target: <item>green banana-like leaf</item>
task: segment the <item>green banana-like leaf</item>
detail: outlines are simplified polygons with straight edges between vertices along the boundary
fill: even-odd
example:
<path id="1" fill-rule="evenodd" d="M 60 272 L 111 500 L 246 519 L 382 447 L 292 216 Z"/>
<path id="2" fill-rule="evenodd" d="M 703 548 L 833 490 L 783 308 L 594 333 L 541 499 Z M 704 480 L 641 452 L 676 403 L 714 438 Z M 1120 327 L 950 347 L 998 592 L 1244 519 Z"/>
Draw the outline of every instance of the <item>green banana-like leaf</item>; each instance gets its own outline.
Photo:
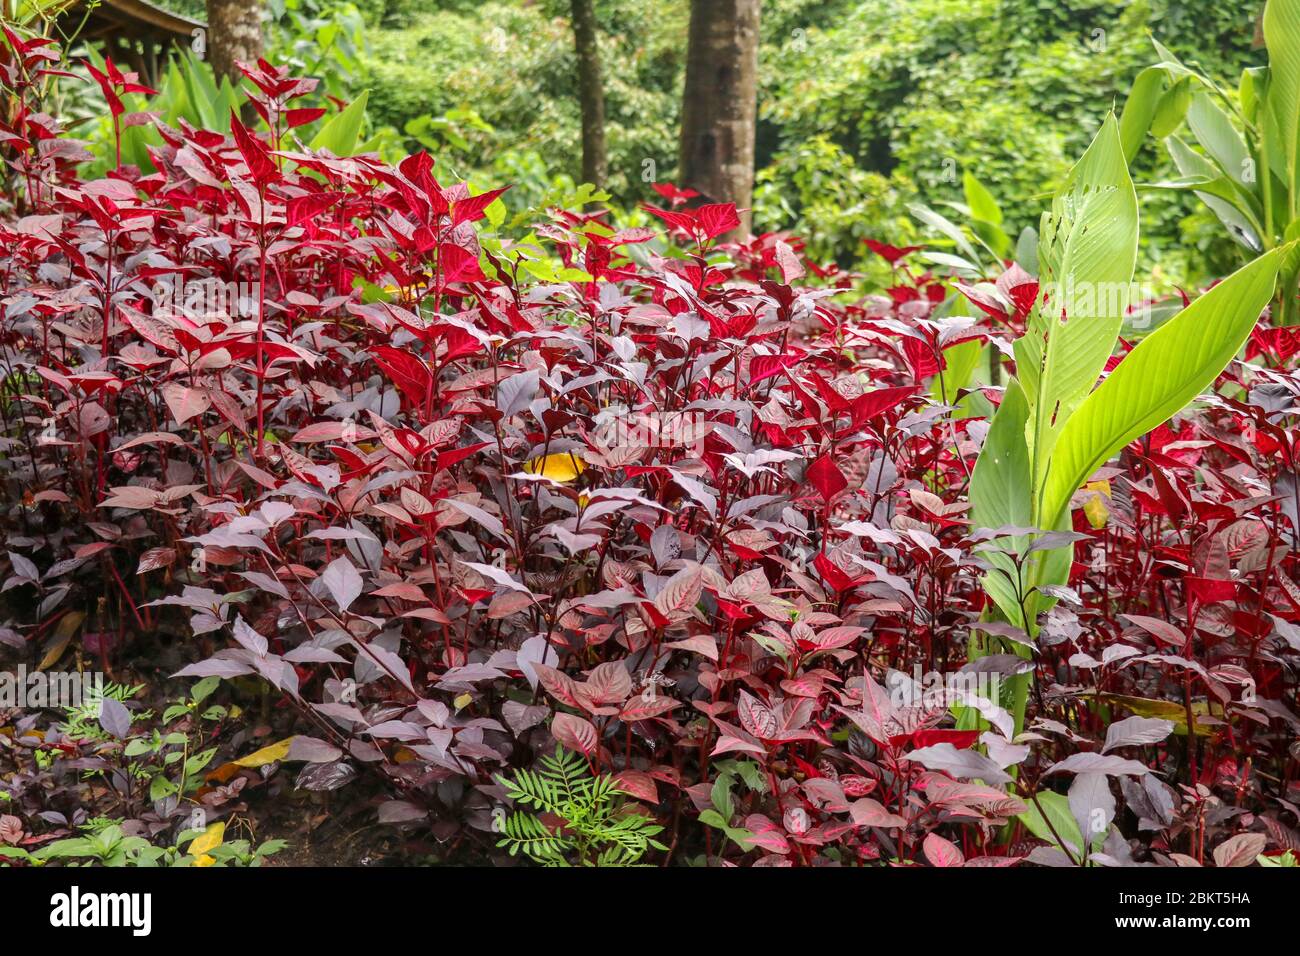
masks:
<path id="1" fill-rule="evenodd" d="M 1269 55 L 1270 71 L 1267 99 L 1276 124 L 1287 166 L 1287 181 L 1289 185 L 1291 218 L 1295 218 L 1297 194 L 1300 189 L 1300 169 L 1297 164 L 1298 143 L 1296 138 L 1300 132 L 1300 0 L 1268 0 L 1263 17 L 1263 32 Z"/>
<path id="2" fill-rule="evenodd" d="M 351 156 L 355 151 L 365 114 L 368 91 L 364 91 L 343 110 L 328 121 L 315 136 L 310 145 L 313 149 L 327 149 L 336 156 L 343 157 Z"/>
<path id="3" fill-rule="evenodd" d="M 1077 859 L 1083 850 L 1084 838 L 1070 808 L 1067 796 L 1043 789 L 1038 793 L 1036 803 L 1030 804 L 1026 812 L 1017 816 L 1034 835 L 1065 851 L 1072 858 Z"/>
<path id="4" fill-rule="evenodd" d="M 967 258 L 973 260 L 978 260 L 978 255 L 968 239 L 959 226 L 927 206 L 914 203 L 907 206 L 909 213 L 926 225 L 936 230 L 953 242 L 956 249 Z"/>
<path id="5" fill-rule="evenodd" d="M 975 218 L 1000 226 L 1003 220 L 1001 210 L 990 192 L 974 175 L 968 171 L 963 174 L 963 184 L 964 196 L 972 214 Z"/>
<path id="6" fill-rule="evenodd" d="M 1193 95 L 1186 116 L 1187 123 L 1198 142 L 1232 180 L 1252 194 L 1257 178 L 1247 145 L 1225 111 L 1213 101 L 1209 93 L 1202 90 Z"/>
<path id="7" fill-rule="evenodd" d="M 1176 179 L 1139 184 L 1141 189 L 1152 190 L 1174 190 L 1193 191 L 1199 194 L 1204 193 L 1230 203 L 1241 203 L 1241 197 L 1238 189 L 1224 174 L 1220 173 L 1216 176 L 1200 175 L 1182 176 Z M 1238 206 L 1239 211 L 1247 212 Z"/>
<path id="8" fill-rule="evenodd" d="M 1017 373 L 1030 408 L 1026 436 L 1029 448 L 1034 499 L 1038 497 L 1058 435 L 1073 411 L 1091 390 L 1113 350 L 1128 306 L 1138 245 L 1138 206 L 1116 119 L 1111 113 L 1042 218 L 1039 249 L 1042 295 L 1024 336 L 1015 343 Z"/>
<path id="9" fill-rule="evenodd" d="M 188 89 L 177 59 L 173 57 L 169 59 L 160 90 L 166 100 L 166 105 L 160 111 L 165 122 L 174 127 L 179 126 L 178 119 L 186 114 L 185 110 L 190 109 Z"/>
<path id="10" fill-rule="evenodd" d="M 1070 417 L 1057 442 L 1039 516 L 1046 525 L 1055 526 L 1068 508 L 1071 496 L 1097 468 L 1133 440 L 1164 423 L 1210 385 L 1241 348 L 1273 294 L 1279 268 L 1290 247 L 1282 247 L 1260 257 L 1228 277 L 1142 341 Z"/>
<path id="11" fill-rule="evenodd" d="M 1167 73 L 1162 67 L 1154 66 L 1141 70 L 1134 82 L 1124 106 L 1120 121 L 1120 134 L 1126 161 L 1131 163 L 1138 152 L 1151 126 L 1164 92 Z"/>
<path id="12" fill-rule="evenodd" d="M 1158 103 L 1151 125 L 1151 134 L 1159 139 L 1169 135 L 1183 123 L 1191 104 L 1193 93 L 1193 81 L 1191 77 L 1184 77 L 1167 90 Z"/>
<path id="13" fill-rule="evenodd" d="M 1266 94 L 1267 88 L 1267 67 L 1250 67 L 1243 70 L 1238 83 L 1237 97 L 1242 113 L 1243 119 L 1249 124 L 1253 125 L 1258 121 L 1260 98 Z"/>
<path id="14" fill-rule="evenodd" d="M 987 437 L 972 474 L 969 493 L 972 525 L 976 528 L 1032 527 L 1032 512 L 1029 455 L 1023 439 L 1030 410 L 1020 384 L 1013 379 L 1006 388 L 1001 404 L 992 419 Z M 1008 621 L 1023 629 L 1024 623 L 1017 591 L 1025 592 L 1028 582 L 1014 583 L 1019 573 L 1011 556 L 1000 552 L 990 552 L 986 556 L 995 569 L 986 574 L 983 581 L 985 589 Z M 1016 549 L 1023 549 L 1028 543 L 1027 539 L 1014 539 Z"/>
<path id="15" fill-rule="evenodd" d="M 1253 254 L 1257 254 L 1264 249 L 1263 229 L 1239 188 L 1232 184 L 1228 176 L 1217 164 L 1198 153 L 1176 136 L 1171 136 L 1165 141 L 1169 154 L 1182 176 L 1190 180 L 1202 180 L 1209 188 L 1198 188 L 1198 184 L 1190 186 L 1196 194 L 1216 215 L 1235 241 Z"/>
<path id="16" fill-rule="evenodd" d="M 219 90 L 208 67 L 194 57 L 186 56 L 182 59 L 187 97 L 190 104 L 203 128 L 216 130 L 220 129 L 229 130 L 229 112 L 223 114 Z M 193 122 L 194 117 L 185 117 Z"/>
<path id="17" fill-rule="evenodd" d="M 1263 205 L 1263 197 L 1271 194 L 1270 208 L 1263 211 L 1264 222 L 1288 222 L 1289 194 L 1287 167 L 1279 125 L 1269 95 L 1271 73 L 1267 66 L 1244 69 L 1239 87 L 1239 99 L 1244 117 L 1254 130 L 1254 135 L 1249 137 L 1253 157 L 1257 164 L 1259 183 L 1257 189 Z"/>
<path id="18" fill-rule="evenodd" d="M 983 353 L 983 345 L 978 339 L 967 339 L 945 348 L 943 352 L 945 367 L 941 374 L 934 375 L 931 382 L 931 393 L 935 400 L 945 404 L 955 405 L 958 400 L 958 392 L 968 386 Z"/>

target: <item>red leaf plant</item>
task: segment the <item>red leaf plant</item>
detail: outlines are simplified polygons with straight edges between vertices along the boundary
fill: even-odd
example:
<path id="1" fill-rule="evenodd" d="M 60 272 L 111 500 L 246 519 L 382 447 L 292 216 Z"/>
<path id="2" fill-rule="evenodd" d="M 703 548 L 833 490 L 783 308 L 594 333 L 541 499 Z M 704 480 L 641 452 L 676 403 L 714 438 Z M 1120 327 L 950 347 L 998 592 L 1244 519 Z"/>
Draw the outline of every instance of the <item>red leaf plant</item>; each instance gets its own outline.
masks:
<path id="1" fill-rule="evenodd" d="M 651 209 L 685 244 L 555 209 L 535 232 L 545 250 L 491 233 L 484 212 L 499 195 L 440 181 L 426 153 L 390 166 L 371 154 L 340 159 L 302 146 L 293 130 L 309 120 L 289 104 L 311 86 L 262 63 L 245 71 L 260 92 L 258 129 L 232 120 L 233 136 L 161 125 L 154 175 L 123 168 L 96 182 L 77 177 L 83 153 L 27 98 L 0 131 L 12 166 L 15 214 L 0 220 L 7 624 L 0 637 L 17 654 L 44 654 L 68 617 L 84 614 L 86 648 L 107 670 L 147 651 L 163 674 L 263 681 L 296 739 L 301 788 L 370 787 L 384 799 L 381 818 L 431 835 L 446 860 L 496 859 L 493 811 L 505 797 L 496 775 L 564 745 L 621 780 L 642 809 L 666 826 L 660 863 L 987 865 L 1082 862 L 1088 850 L 1034 827 L 1032 808 L 1087 788 L 1111 797 L 1092 863 L 1209 861 L 1217 843 L 1247 828 L 1266 837 L 1269 854 L 1296 847 L 1297 535 L 1297 381 L 1280 346 L 1260 340 L 1273 365 L 1235 365 L 1205 408 L 1139 441 L 1079 495 L 1077 565 L 1030 662 L 1008 652 L 965 665 L 969 640 L 1018 636 L 979 632 L 983 532 L 965 519 L 967 486 L 999 378 L 937 388 L 947 349 L 1022 321 L 1029 278 L 1015 269 L 973 294 L 981 320 L 939 318 L 937 300 L 962 293 L 943 278 L 895 270 L 902 294 L 863 297 L 839 274 L 834 285 L 791 285 L 836 271 L 805 261 L 789 235 L 715 246 L 737 222 L 733 206 L 685 207 L 690 191 L 660 190 L 673 209 Z M 1037 669 L 1027 733 L 1012 741 L 1000 700 L 962 689 L 923 694 L 926 677 L 1004 677 L 1025 666 Z M 566 281 L 528 281 L 520 263 L 542 253 L 567 268 Z M 156 828 L 186 809 L 134 802 L 129 811 Z M 45 48 L 8 39 L 25 70 L 43 69 Z M 109 68 L 105 96 L 135 84 Z M 872 245 L 894 265 L 914 250 Z M 243 770 L 249 788 L 270 786 L 263 774 Z M 958 728 L 954 704 L 980 720 Z"/>

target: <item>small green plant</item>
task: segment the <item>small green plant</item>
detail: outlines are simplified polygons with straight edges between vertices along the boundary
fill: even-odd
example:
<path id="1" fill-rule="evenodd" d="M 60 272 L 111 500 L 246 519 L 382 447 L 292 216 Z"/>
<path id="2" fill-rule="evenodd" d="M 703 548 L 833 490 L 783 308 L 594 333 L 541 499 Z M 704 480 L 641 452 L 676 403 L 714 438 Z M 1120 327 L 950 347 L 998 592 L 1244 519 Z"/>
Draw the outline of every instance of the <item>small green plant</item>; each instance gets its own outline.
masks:
<path id="1" fill-rule="evenodd" d="M 132 776 L 149 782 L 149 800 L 155 801 L 169 797 L 186 797 L 203 784 L 202 773 L 216 754 L 216 747 L 200 749 L 198 745 L 204 737 L 203 724 L 221 721 L 227 714 L 226 708 L 219 705 L 204 706 L 204 700 L 218 687 L 219 679 L 210 676 L 196 683 L 188 696 L 173 703 L 164 710 L 161 730 L 156 728 L 127 740 L 122 755 L 129 760 Z"/>
<path id="2" fill-rule="evenodd" d="M 78 705 L 67 707 L 64 711 L 65 716 L 60 728 L 66 736 L 86 741 L 101 742 L 113 739 L 100 725 L 100 716 L 105 698 L 123 703 L 133 698 L 144 689 L 143 683 L 132 686 L 110 682 L 102 685 L 92 685 Z M 143 719 L 147 714 L 139 714 L 135 719 Z"/>
<path id="3" fill-rule="evenodd" d="M 1278 856 L 1271 857 L 1261 854 L 1256 857 L 1257 862 L 1263 867 L 1272 867 L 1295 868 L 1300 865 L 1294 850 L 1289 849 Z"/>
<path id="4" fill-rule="evenodd" d="M 654 838 L 663 828 L 625 805 L 616 779 L 609 775 L 592 775 L 583 758 L 558 746 L 554 755 L 541 758 L 541 770 L 517 770 L 512 778 L 498 777 L 512 803 L 558 818 L 558 824 L 549 824 L 536 813 L 523 811 L 497 816 L 502 837 L 497 846 L 508 848 L 512 856 L 521 852 L 534 861 L 547 866 L 629 866 L 637 864 L 650 848 L 667 849 Z"/>
<path id="5" fill-rule="evenodd" d="M 269 840 L 255 846 L 247 839 L 224 841 L 225 823 L 217 823 L 205 828 L 194 828 L 181 831 L 173 845 L 159 847 L 143 837 L 124 834 L 120 821 L 97 818 L 82 826 L 82 835 L 55 841 L 38 850 L 30 852 L 14 846 L 0 846 L 0 863 L 19 860 L 39 867 L 56 860 L 70 866 L 141 867 L 205 867 L 209 866 L 257 867 L 287 846 L 284 840 Z"/>
<path id="6" fill-rule="evenodd" d="M 732 826 L 731 822 L 736 813 L 736 801 L 733 791 L 739 779 L 743 781 L 749 790 L 756 793 L 764 793 L 768 788 L 761 768 L 755 761 L 728 760 L 717 762 L 714 766 L 718 773 L 710 792 L 711 806 L 700 813 L 700 822 L 721 832 L 745 853 L 753 848 L 751 841 L 754 835 L 749 829 Z"/>
<path id="7" fill-rule="evenodd" d="M 58 840 L 32 853 L 13 846 L 0 847 L 0 858 L 24 860 L 35 865 L 42 865 L 51 860 L 65 860 L 70 865 L 94 865 L 115 867 L 138 866 L 149 856 L 148 851 L 157 850 L 143 837 L 126 835 L 117 823 L 105 825 L 100 820 L 96 826 L 85 828 L 86 832 L 81 836 Z"/>
<path id="8" fill-rule="evenodd" d="M 278 853 L 286 847 L 286 841 L 278 839 L 269 840 L 255 846 L 248 840 L 241 839 L 223 843 L 208 852 L 214 862 L 210 865 L 217 867 L 229 866 L 237 868 L 262 866 L 268 858 Z"/>
<path id="9" fill-rule="evenodd" d="M 226 707 L 204 703 L 219 684 L 218 678 L 205 678 L 195 684 L 189 695 L 173 702 L 164 711 L 160 725 L 137 733 L 134 728 L 154 717 L 151 711 L 131 712 L 123 704 L 143 690 L 143 685 L 129 686 L 111 683 L 95 689 L 78 706 L 66 708 L 61 728 L 68 737 L 106 746 L 120 745 L 132 791 L 136 781 L 146 785 L 149 801 L 155 801 L 169 797 L 187 798 L 202 785 L 202 772 L 215 756 L 216 747 L 200 748 L 204 735 L 203 725 L 221 721 L 227 714 Z M 87 776 L 106 776 L 105 770 L 93 770 Z M 116 721 L 105 716 L 108 711 L 120 715 Z M 43 752 L 37 751 L 38 765 Z"/>

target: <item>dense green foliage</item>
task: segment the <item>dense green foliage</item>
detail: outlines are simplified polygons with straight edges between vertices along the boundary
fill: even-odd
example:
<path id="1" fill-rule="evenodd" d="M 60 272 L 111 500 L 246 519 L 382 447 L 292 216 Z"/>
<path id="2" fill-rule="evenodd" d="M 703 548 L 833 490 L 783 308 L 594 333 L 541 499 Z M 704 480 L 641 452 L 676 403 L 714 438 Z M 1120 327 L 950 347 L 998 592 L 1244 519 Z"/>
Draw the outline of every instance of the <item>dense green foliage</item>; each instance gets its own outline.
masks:
<path id="1" fill-rule="evenodd" d="M 797 228 L 814 254 L 850 264 L 863 256 L 862 238 L 904 239 L 919 233 L 905 211 L 907 201 L 960 200 L 962 172 L 973 170 L 1004 208 L 1016 210 L 1011 233 L 1034 222 L 1043 201 L 1094 134 L 1105 111 L 1122 102 L 1135 75 L 1156 58 L 1147 33 L 1232 85 L 1243 67 L 1263 61 L 1251 48 L 1257 4 L 1241 0 L 1206 0 L 1195 5 L 1157 0 L 769 0 L 764 6 L 756 228 Z M 434 145 L 461 174 L 486 170 L 517 183 L 529 200 L 557 176 L 576 178 L 580 167 L 579 113 L 566 2 L 362 0 L 369 28 L 359 84 L 370 89 L 372 119 L 399 132 L 411 144 Z M 608 100 L 611 194 L 625 206 L 650 195 L 649 181 L 673 179 L 688 4 L 681 0 L 601 0 L 602 47 Z M 1156 282 L 1190 282 L 1230 269 L 1237 260 L 1210 215 L 1185 195 L 1143 194 L 1144 262 L 1156 265 Z M 1149 147 L 1136 164 L 1138 183 L 1160 176 L 1156 149 Z"/>
<path id="2" fill-rule="evenodd" d="M 1208 73 L 1234 78 L 1254 57 L 1250 52 L 1255 4 L 1233 0 L 1206 0 L 1193 15 L 1186 4 L 1157 0 L 893 0 L 883 3 L 790 1 L 768 12 L 763 115 L 776 132 L 776 151 L 764 176 L 771 184 L 770 196 L 800 196 L 807 227 L 843 256 L 846 234 L 896 234 L 894 195 L 919 193 L 928 201 L 961 199 L 961 173 L 972 170 L 1005 208 L 1016 210 L 1014 228 L 1032 224 L 1044 199 L 1089 141 L 1110 105 L 1122 102 L 1134 75 L 1153 60 L 1147 30 L 1174 49 L 1197 54 Z M 1160 195 L 1144 202 L 1144 220 L 1157 248 L 1148 252 L 1155 261 L 1172 258 L 1168 269 L 1178 276 L 1189 270 L 1176 248 L 1184 238 L 1200 245 L 1201 219 L 1179 225 L 1190 206 Z M 850 161 L 862 189 L 855 203 L 826 202 L 822 184 Z M 819 144 L 812 156 L 823 176 L 810 176 L 803 143 Z M 779 209 L 762 208 L 767 223 L 782 219 Z M 887 184 L 864 176 L 860 170 L 888 176 Z"/>
<path id="3" fill-rule="evenodd" d="M 1264 61 L 1252 47 L 1258 4 L 1247 0 L 1136 0 L 769 0 L 764 4 L 755 227 L 768 230 L 795 228 L 816 257 L 861 266 L 868 257 L 861 240 L 933 238 L 906 213 L 908 202 L 962 201 L 962 174 L 972 171 L 1015 218 L 1006 224 L 1010 235 L 1035 222 L 1044 201 L 1094 135 L 1105 112 L 1122 103 L 1136 75 L 1156 59 L 1151 36 L 1210 76 L 1234 88 L 1242 69 Z M 580 117 L 567 0 L 277 0 L 269 5 L 273 46 L 310 71 L 369 91 L 369 122 L 393 150 L 429 148 L 457 175 L 516 184 L 509 201 L 517 209 L 536 205 L 553 189 L 570 192 L 581 172 Z M 608 191 L 625 208 L 651 196 L 650 183 L 674 180 L 689 3 L 685 0 L 598 0 L 610 155 Z M 1239 260 L 1209 211 L 1186 194 L 1143 190 L 1142 262 L 1158 287 L 1193 284 L 1233 269 Z M 1164 155 L 1149 144 L 1135 162 L 1135 179 L 1140 185 L 1178 175 Z M 192 0 L 168 0 L 191 15 L 203 5 Z"/>

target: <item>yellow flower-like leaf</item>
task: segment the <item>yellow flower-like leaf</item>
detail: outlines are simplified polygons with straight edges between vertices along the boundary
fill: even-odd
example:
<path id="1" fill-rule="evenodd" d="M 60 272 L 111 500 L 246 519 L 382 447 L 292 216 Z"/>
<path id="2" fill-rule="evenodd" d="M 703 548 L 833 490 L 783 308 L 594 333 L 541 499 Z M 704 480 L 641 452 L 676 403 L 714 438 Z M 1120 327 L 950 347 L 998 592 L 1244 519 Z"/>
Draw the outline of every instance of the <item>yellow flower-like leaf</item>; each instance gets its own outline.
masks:
<path id="1" fill-rule="evenodd" d="M 559 482 L 572 482 L 586 469 L 586 464 L 578 454 L 573 452 L 552 453 L 533 459 L 524 465 L 525 472 Z"/>
<path id="2" fill-rule="evenodd" d="M 187 848 L 187 852 L 196 858 L 194 865 L 198 867 L 212 866 L 216 860 L 207 853 L 224 843 L 225 822 L 217 822 L 208 826 L 204 833 L 194 839 Z"/>
<path id="3" fill-rule="evenodd" d="M 234 761 L 235 766 L 250 768 L 259 768 L 274 762 L 284 760 L 289 752 L 293 737 L 288 737 L 274 744 L 269 745 L 249 755 Z"/>
<path id="4" fill-rule="evenodd" d="M 1103 528 L 1107 524 L 1110 513 L 1108 503 L 1111 493 L 1109 480 L 1100 480 L 1086 483 L 1085 488 L 1090 494 L 1083 506 L 1084 513 L 1092 528 L 1096 530 Z"/>

